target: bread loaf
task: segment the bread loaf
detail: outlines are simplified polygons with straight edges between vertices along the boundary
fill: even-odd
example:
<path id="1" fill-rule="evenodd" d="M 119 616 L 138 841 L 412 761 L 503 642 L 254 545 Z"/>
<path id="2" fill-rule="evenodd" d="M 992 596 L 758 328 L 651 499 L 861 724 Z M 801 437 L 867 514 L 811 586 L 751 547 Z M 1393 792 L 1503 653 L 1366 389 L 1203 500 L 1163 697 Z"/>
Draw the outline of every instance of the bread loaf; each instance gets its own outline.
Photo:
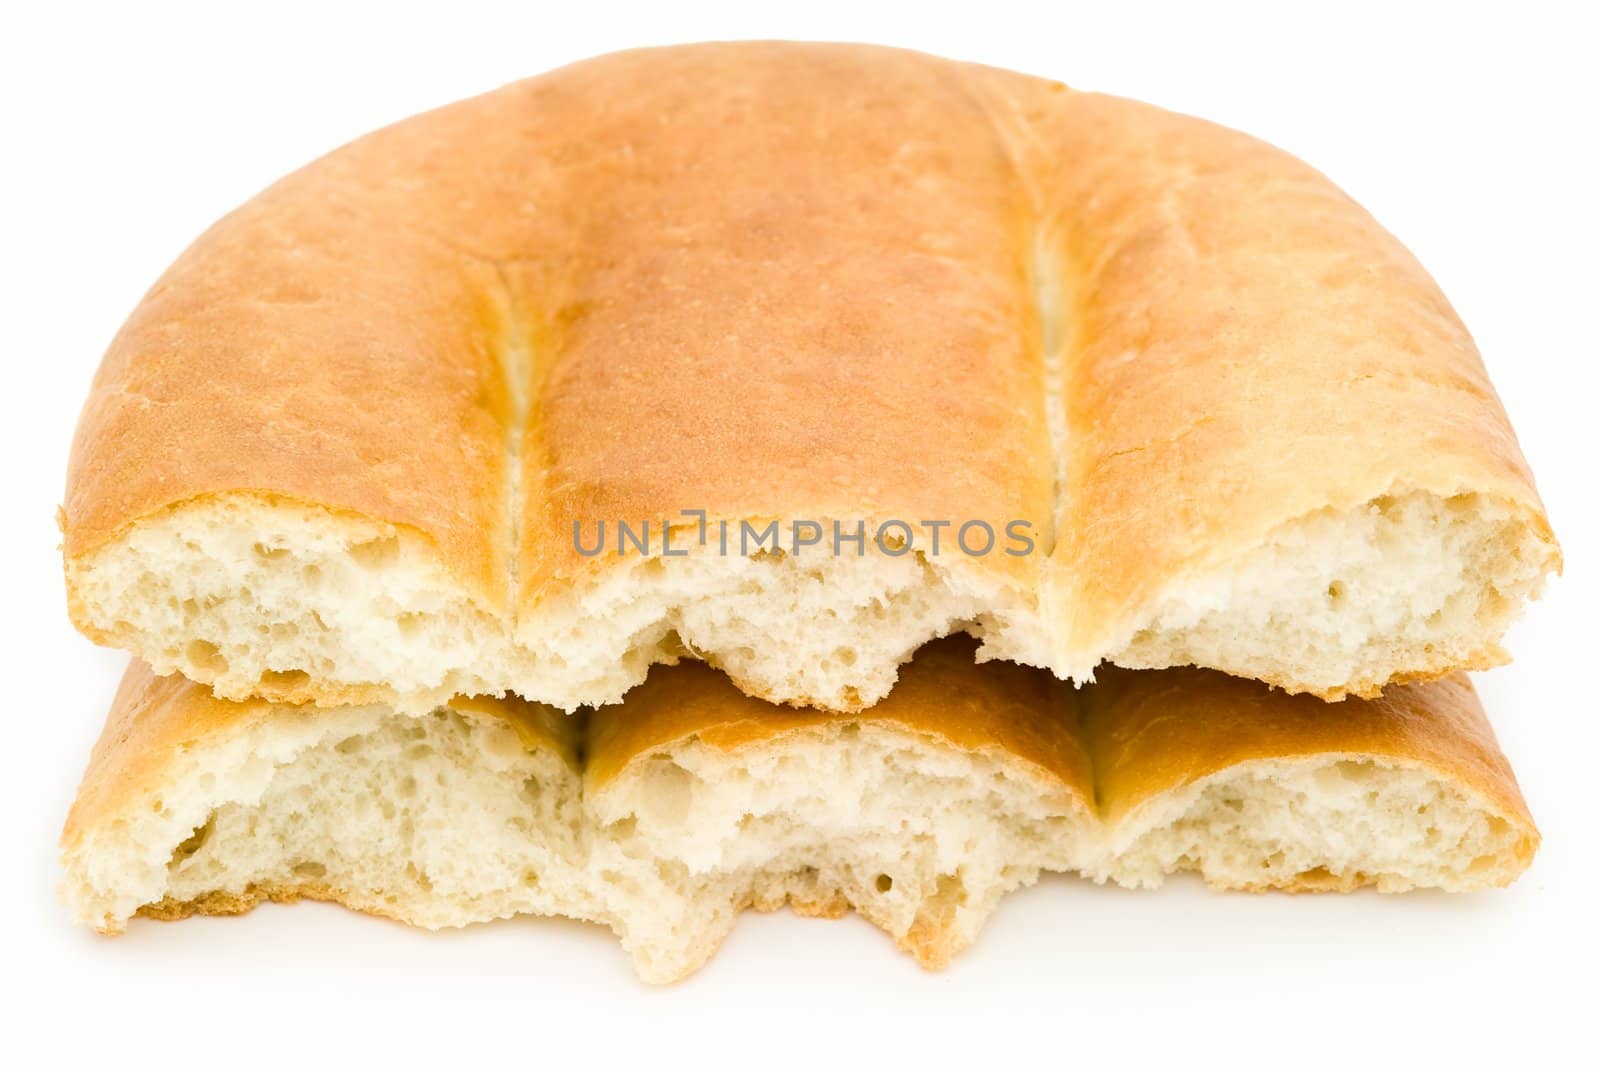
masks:
<path id="1" fill-rule="evenodd" d="M 1468 334 L 1422 266 L 1363 210 L 1308 165 L 1244 135 L 1195 119 L 1029 77 L 882 48 L 752 42 L 608 55 L 423 115 L 363 138 L 281 181 L 204 233 L 155 285 L 111 344 L 82 413 L 61 516 L 71 616 L 86 634 L 235 697 L 431 708 L 457 694 L 515 694 L 565 709 L 618 701 L 655 663 L 700 657 L 768 700 L 850 711 L 881 700 L 917 646 L 954 630 L 978 637 L 981 657 L 1015 660 L 1082 682 L 1102 660 L 1140 667 L 1197 664 L 1330 698 L 1503 661 L 1500 634 L 1561 560 L 1514 436 Z"/>
<path id="2" fill-rule="evenodd" d="M 63 834 L 64 896 L 76 920 L 112 932 L 137 914 L 164 917 L 243 911 L 263 900 L 324 899 L 434 929 L 518 914 L 564 915 L 611 926 L 647 981 L 672 981 L 701 965 L 743 908 L 790 906 L 814 915 L 859 911 L 930 968 L 970 942 L 1004 894 L 1050 870 L 1150 886 L 1172 871 L 1195 869 L 1219 887 L 1466 889 L 1510 883 L 1530 862 L 1539 837 L 1467 681 L 1457 678 L 1330 707 L 1203 671 L 1119 672 L 1081 697 L 1046 674 L 1007 664 L 973 665 L 970 642 L 925 647 L 890 696 L 857 717 L 761 704 L 700 663 L 659 669 L 620 706 L 572 717 L 514 700 L 463 700 L 417 716 L 378 706 L 317 710 L 260 701 L 223 702 L 193 683 L 130 669 Z"/>

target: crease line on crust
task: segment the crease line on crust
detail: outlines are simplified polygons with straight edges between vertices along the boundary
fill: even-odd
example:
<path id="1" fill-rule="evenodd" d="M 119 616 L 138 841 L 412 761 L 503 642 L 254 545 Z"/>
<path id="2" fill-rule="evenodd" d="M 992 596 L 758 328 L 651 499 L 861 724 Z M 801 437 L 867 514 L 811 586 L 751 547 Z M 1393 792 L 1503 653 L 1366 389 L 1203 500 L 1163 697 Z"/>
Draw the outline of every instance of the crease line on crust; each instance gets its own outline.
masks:
<path id="1" fill-rule="evenodd" d="M 1036 614 L 1049 642 L 1052 660 L 1048 668 L 1060 678 L 1067 663 L 1062 654 L 1071 645 L 1071 614 L 1063 611 L 1057 550 L 1066 533 L 1071 467 L 1071 422 L 1066 393 L 1070 356 L 1077 344 L 1077 293 L 1069 289 L 1070 272 L 1064 269 L 1069 250 L 1062 247 L 1068 236 L 1062 226 L 1052 222 L 1047 185 L 1052 154 L 1047 144 L 1049 120 L 1075 90 L 1060 82 L 1047 82 L 1048 90 L 1020 100 L 1010 90 L 1010 83 L 992 83 L 983 68 L 968 67 L 960 80 L 968 98 L 983 115 L 1009 165 L 1023 214 L 1020 229 L 1022 279 L 1034 318 L 1032 344 L 1038 345 L 1045 436 L 1050 459 L 1047 528 L 1038 549 L 1044 556 L 1035 569 L 1032 592 Z M 1086 675 L 1092 680 L 1093 664 L 1087 664 Z"/>
<path id="2" fill-rule="evenodd" d="M 524 497 L 523 456 L 527 425 L 531 411 L 531 388 L 533 365 L 530 323 L 504 263 L 491 261 L 503 303 L 503 321 L 498 324 L 495 358 L 502 375 L 502 386 L 507 403 L 503 411 L 505 443 L 505 542 L 507 549 L 507 607 L 510 618 L 515 619 L 520 601 L 521 559 L 524 519 Z"/>
<path id="3" fill-rule="evenodd" d="M 1047 157 L 1036 117 L 1021 111 L 1014 116 L 1000 114 L 987 86 L 972 77 L 970 68 L 961 83 L 967 97 L 983 116 L 1007 162 L 1027 208 L 1022 229 L 1025 241 L 1023 269 L 1029 305 L 1034 315 L 1035 338 L 1041 358 L 1041 380 L 1046 431 L 1051 452 L 1051 484 L 1049 524 L 1044 552 L 1051 557 L 1059 537 L 1067 482 L 1070 429 L 1065 402 L 1066 362 L 1072 339 L 1068 309 L 1073 302 L 1065 292 L 1067 277 L 1052 246 L 1045 199 L 1031 163 Z M 1052 82 L 1053 96 L 1073 92 L 1066 85 Z"/>

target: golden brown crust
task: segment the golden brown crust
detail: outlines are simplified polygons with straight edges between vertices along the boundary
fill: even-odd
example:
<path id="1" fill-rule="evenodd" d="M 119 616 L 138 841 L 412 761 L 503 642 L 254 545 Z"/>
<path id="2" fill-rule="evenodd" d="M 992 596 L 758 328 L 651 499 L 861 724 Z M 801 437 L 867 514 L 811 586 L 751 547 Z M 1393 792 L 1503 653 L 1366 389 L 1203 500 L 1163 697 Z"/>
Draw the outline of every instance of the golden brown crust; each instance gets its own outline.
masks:
<path id="1" fill-rule="evenodd" d="M 1167 584 L 1252 549 L 1290 520 L 1415 489 L 1507 509 L 1557 553 L 1525 463 L 1467 332 L 1415 258 L 1321 175 L 1283 152 L 1209 123 L 1035 79 L 884 48 L 763 42 L 627 52 L 583 63 L 382 129 L 288 177 L 202 235 L 151 291 L 109 349 L 80 421 L 62 514 L 68 568 L 131 527 L 169 509 L 245 493 L 422 536 L 482 608 L 514 625 L 572 580 L 619 565 L 613 555 L 584 560 L 571 547 L 573 522 L 661 520 L 689 507 L 727 518 L 1028 520 L 1041 538 L 1034 556 L 957 559 L 1042 600 L 1074 674 L 1125 643 Z M 1497 649 L 1447 651 L 1395 671 L 1408 679 L 1491 662 Z M 387 694 L 306 679 L 281 695 L 332 702 Z M 1045 347 L 1059 347 L 1062 380 L 1051 398 Z M 1051 442 L 1051 399 L 1065 402 L 1064 439 Z"/>
<path id="2" fill-rule="evenodd" d="M 745 695 L 707 665 L 687 661 L 671 668 L 659 668 L 621 704 L 592 711 L 586 748 L 585 788 L 603 788 L 626 768 L 692 738 L 726 752 L 814 730 L 840 730 L 868 724 L 908 730 L 965 751 L 993 753 L 1019 762 L 1087 804 L 1092 800 L 1092 773 L 1078 727 L 1070 689 L 1045 673 L 1003 663 L 973 664 L 971 641 L 959 637 L 927 645 L 903 671 L 900 682 L 882 702 L 847 718 L 811 709 L 775 707 Z"/>
<path id="3" fill-rule="evenodd" d="M 1094 763 L 1101 816 L 1115 825 L 1150 800 L 1244 762 L 1322 758 L 1330 755 L 1418 767 L 1473 794 L 1536 840 L 1532 818 L 1469 680 L 1463 674 L 1415 686 L 1393 687 L 1377 699 L 1324 703 L 1309 695 L 1289 695 L 1246 680 L 1194 668 L 1151 672 L 1109 669 L 1080 694 L 1086 742 Z"/>
<path id="4" fill-rule="evenodd" d="M 962 64 L 890 49 L 768 42 L 632 52 L 595 59 L 527 84 L 553 118 L 564 164 L 576 173 L 556 284 L 548 267 L 526 267 L 520 287 L 539 322 L 552 322 L 525 451 L 528 506 L 523 547 L 524 595 L 538 598 L 542 576 L 569 577 L 577 562 L 570 548 L 572 522 L 659 519 L 691 507 L 734 518 L 949 519 L 1030 520 L 1042 535 L 1049 522 L 1052 460 L 1043 407 L 1043 366 L 1028 279 L 1029 205 L 1014 181 L 1008 148 L 968 89 Z M 983 567 L 1028 576 L 1039 561 L 993 553 Z"/>
<path id="5" fill-rule="evenodd" d="M 229 916 L 246 914 L 262 903 L 290 904 L 304 899 L 335 903 L 347 909 L 397 921 L 410 923 L 410 918 L 399 911 L 386 911 L 331 886 L 313 883 L 298 883 L 291 885 L 251 885 L 241 892 L 212 891 L 187 899 L 166 898 L 140 907 L 137 915 L 161 921 L 177 921 L 195 916 Z"/>

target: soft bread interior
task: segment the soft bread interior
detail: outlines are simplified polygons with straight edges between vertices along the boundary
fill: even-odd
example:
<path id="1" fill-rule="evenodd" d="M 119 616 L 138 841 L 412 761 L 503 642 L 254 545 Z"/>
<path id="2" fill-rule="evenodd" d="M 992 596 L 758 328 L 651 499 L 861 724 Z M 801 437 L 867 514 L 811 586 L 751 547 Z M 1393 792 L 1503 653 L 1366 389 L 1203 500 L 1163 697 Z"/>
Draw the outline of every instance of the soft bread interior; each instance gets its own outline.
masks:
<path id="1" fill-rule="evenodd" d="M 244 910 L 263 898 L 322 897 L 433 929 L 524 912 L 547 913 L 572 898 L 581 861 L 581 794 L 578 771 L 560 751 L 530 741 L 500 718 L 445 707 L 415 718 L 379 706 L 254 718 L 219 736 L 174 747 L 156 778 L 119 805 L 116 815 L 69 827 L 64 848 L 66 901 L 78 920 L 112 932 L 141 910 L 162 916 Z"/>
<path id="2" fill-rule="evenodd" d="M 240 497 L 179 509 L 136 527 L 84 563 L 68 565 L 73 614 L 113 643 L 131 643 L 137 656 L 163 675 L 177 671 L 213 686 L 219 697 L 240 700 L 256 695 L 289 700 L 315 699 L 321 689 L 352 685 L 364 700 L 409 693 L 408 710 L 425 710 L 458 693 L 500 692 L 487 675 L 496 665 L 509 675 L 511 647 L 503 621 L 492 606 L 478 603 L 445 573 L 426 544 L 387 527 L 274 501 Z"/>
<path id="3" fill-rule="evenodd" d="M 1348 512 L 1320 512 L 1288 525 L 1258 549 L 1165 590 L 1125 647 L 1105 657 L 1123 667 L 1154 668 L 1198 664 L 1325 697 L 1343 696 L 1347 691 L 1367 696 L 1386 679 L 1426 674 L 1417 664 L 1445 661 L 1481 669 L 1504 661 L 1497 640 L 1528 600 L 1536 596 L 1554 561 L 1554 549 L 1517 514 L 1477 497 L 1442 498 L 1426 492 L 1383 498 Z"/>
<path id="4" fill-rule="evenodd" d="M 630 888 L 657 882 L 670 887 L 684 912 L 666 913 L 651 892 L 621 892 L 611 900 L 637 956 L 653 961 L 661 946 L 687 942 L 686 932 L 714 932 L 717 941 L 744 906 L 766 910 L 787 904 L 807 913 L 831 914 L 852 908 L 883 929 L 925 966 L 940 967 L 972 940 L 1005 893 L 1035 881 L 1041 869 L 1062 866 L 1062 848 L 1088 844 L 1090 816 L 1082 797 L 997 755 L 963 751 L 921 734 L 876 723 L 842 722 L 803 727 L 770 742 L 727 751 L 693 738 L 645 756 L 589 797 L 606 870 Z"/>
<path id="5" fill-rule="evenodd" d="M 1350 889 L 1371 884 L 1383 892 L 1429 887 L 1458 892 L 1509 884 L 1528 863 L 1532 845 L 1524 831 L 1456 785 L 1418 767 L 1333 756 L 1295 761 L 1256 761 L 1229 769 L 1153 802 L 1114 829 L 1107 874 L 1122 885 L 1154 888 L 1170 873 L 1193 870 L 1218 889 Z"/>
<path id="6" fill-rule="evenodd" d="M 980 658 L 1013 660 L 1082 682 L 1102 660 L 1147 669 L 1198 663 L 1326 697 L 1369 695 L 1390 677 L 1436 673 L 1451 665 L 1491 666 L 1505 659 L 1497 640 L 1555 563 L 1555 549 L 1517 515 L 1479 499 L 1415 493 L 1291 522 L 1260 548 L 1169 585 L 1129 626 L 1088 646 L 1073 630 L 1071 609 L 1046 612 L 1034 592 L 984 570 L 911 550 L 903 555 L 764 552 L 750 558 L 692 544 L 682 558 L 631 557 L 588 573 L 546 597 L 515 625 L 503 611 L 476 601 L 447 574 L 421 539 L 381 526 L 283 503 L 236 497 L 180 508 L 143 522 L 83 560 L 67 561 L 74 615 L 90 634 L 129 649 L 163 673 L 180 672 L 233 700 L 257 695 L 330 704 L 380 700 L 422 711 L 458 693 L 512 693 L 568 710 L 618 702 L 656 664 L 691 655 L 719 666 L 743 691 L 770 701 L 845 711 L 870 706 L 890 692 L 900 668 L 925 642 L 959 630 L 980 638 Z"/>
<path id="7" fill-rule="evenodd" d="M 925 642 L 958 630 L 980 632 L 988 641 L 986 655 L 1048 664 L 1036 613 L 1026 594 L 967 568 L 944 566 L 917 553 L 834 556 L 825 552 L 766 552 L 750 558 L 697 548 L 684 558 L 631 558 L 547 599 L 519 628 L 453 583 L 421 539 L 368 523 L 280 502 L 232 498 L 174 510 L 143 523 L 84 560 L 67 563 L 74 614 L 86 631 L 131 650 L 161 673 L 180 672 L 231 700 L 256 696 L 324 703 L 382 700 L 422 711 L 458 693 L 514 693 L 564 709 L 614 703 L 642 681 L 650 667 L 688 653 L 716 664 L 747 692 L 771 700 L 849 711 L 878 702 L 892 689 L 899 669 Z"/>
<path id="8" fill-rule="evenodd" d="M 342 736 L 329 734 L 277 768 L 258 796 L 213 807 L 204 823 L 172 851 L 162 901 L 217 908 L 264 891 L 299 896 L 329 896 L 357 909 L 394 916 L 430 929 L 513 915 L 582 911 L 582 807 L 577 773 L 558 754 L 542 748 L 529 750 L 509 726 L 486 717 L 442 709 L 417 718 L 385 713 Z"/>

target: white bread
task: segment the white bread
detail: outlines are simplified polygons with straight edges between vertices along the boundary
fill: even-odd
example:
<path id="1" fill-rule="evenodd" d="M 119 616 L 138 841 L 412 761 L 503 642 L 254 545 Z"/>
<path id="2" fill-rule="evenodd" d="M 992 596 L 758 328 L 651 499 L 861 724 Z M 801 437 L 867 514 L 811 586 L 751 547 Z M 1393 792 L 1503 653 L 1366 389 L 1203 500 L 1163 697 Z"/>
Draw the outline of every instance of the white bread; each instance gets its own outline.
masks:
<path id="1" fill-rule="evenodd" d="M 862 913 L 927 967 L 938 967 L 971 941 L 1003 895 L 1049 869 L 1144 886 L 1175 870 L 1196 869 L 1219 886 L 1465 890 L 1511 882 L 1531 860 L 1538 836 L 1466 681 L 1455 678 L 1310 715 L 1296 698 L 1202 671 L 1120 672 L 1078 706 L 1072 689 L 1024 667 L 970 664 L 971 647 L 945 641 L 922 650 L 893 694 L 854 718 L 760 704 L 698 663 L 658 671 L 620 707 L 570 718 L 517 701 L 471 700 L 415 717 L 377 706 L 317 711 L 261 701 L 224 703 L 194 684 L 130 669 L 63 835 L 64 897 L 76 920 L 112 932 L 136 914 L 164 917 L 244 911 L 262 900 L 324 899 L 434 929 L 518 914 L 564 915 L 611 925 L 647 981 L 673 981 L 707 960 L 742 908 L 790 905 L 808 914 Z"/>
<path id="2" fill-rule="evenodd" d="M 628 52 L 580 64 L 411 119 L 357 141 L 276 184 L 205 233 L 151 290 L 108 350 L 79 424 L 61 517 L 71 616 L 84 633 L 233 696 L 428 708 L 458 693 L 519 695 L 566 709 L 616 701 L 656 663 L 694 655 L 722 668 L 747 694 L 847 711 L 881 700 L 917 646 L 953 630 L 980 638 L 980 657 L 1016 660 L 1082 681 L 1104 660 L 1143 668 L 1195 663 L 1329 698 L 1502 662 L 1500 635 L 1561 559 L 1512 431 L 1467 332 L 1415 258 L 1320 174 L 1280 151 L 1206 122 L 1020 75 L 868 46 L 749 43 Z M 730 522 L 864 525 L 950 521 L 938 556 L 920 526 L 908 554 L 780 550 L 722 556 L 682 509 Z M 616 524 L 669 521 L 685 558 L 616 556 Z M 999 545 L 982 557 L 949 550 L 964 521 L 989 522 Z M 1009 522 L 1027 522 L 1035 552 L 1006 556 Z M 583 557 L 572 533 L 592 547 L 600 522 L 612 533 L 602 556 Z"/>

